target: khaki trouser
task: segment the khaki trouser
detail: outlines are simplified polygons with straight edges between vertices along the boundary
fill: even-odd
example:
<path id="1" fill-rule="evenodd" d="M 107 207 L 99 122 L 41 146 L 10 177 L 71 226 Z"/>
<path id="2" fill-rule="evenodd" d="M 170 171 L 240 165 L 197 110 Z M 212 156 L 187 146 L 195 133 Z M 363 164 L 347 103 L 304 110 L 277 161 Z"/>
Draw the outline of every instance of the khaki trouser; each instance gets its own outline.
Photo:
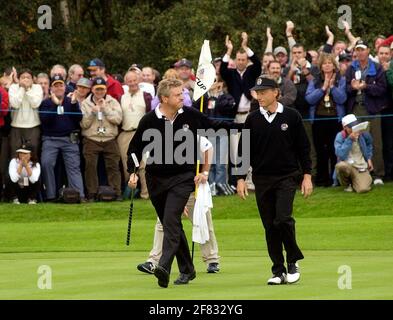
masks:
<path id="1" fill-rule="evenodd" d="M 127 169 L 127 162 L 128 158 L 127 154 L 130 143 L 136 131 L 122 131 L 117 138 L 117 142 L 119 147 L 121 159 L 122 163 L 125 182 L 128 182 L 129 176 Z M 141 160 L 140 165 L 138 171 L 138 175 L 140 179 L 141 185 L 141 198 L 145 199 L 149 198 L 145 175 L 145 163 Z"/>
<path id="2" fill-rule="evenodd" d="M 87 190 L 90 198 L 98 193 L 99 182 L 97 172 L 97 165 L 100 152 L 103 154 L 108 182 L 110 186 L 114 188 L 117 196 L 121 196 L 121 176 L 119 168 L 119 164 L 120 156 L 118 146 L 114 139 L 104 142 L 99 142 L 85 138 L 83 140 L 83 156 L 84 156 L 86 165 L 85 170 L 85 178 Z"/>
<path id="3" fill-rule="evenodd" d="M 346 162 L 342 161 L 337 163 L 335 167 L 336 169 L 337 177 L 339 181 L 342 186 L 347 186 L 352 183 L 352 188 L 358 193 L 362 193 L 367 192 L 371 190 L 372 179 L 370 174 L 367 170 L 364 172 L 359 172 L 359 170 Z"/>
<path id="4" fill-rule="evenodd" d="M 210 209 L 207 214 L 207 222 L 209 230 L 209 241 L 204 244 L 200 244 L 200 248 L 202 255 L 202 261 L 208 264 L 211 263 L 219 263 L 218 248 L 214 230 L 211 212 Z M 163 236 L 164 236 L 163 227 L 158 218 L 155 226 L 155 230 L 153 247 L 150 252 L 149 257 L 147 261 L 152 263 L 157 266 L 162 254 Z M 192 223 L 193 216 L 193 212 L 195 200 L 194 194 L 192 192 L 186 206 L 188 210 L 188 217 Z"/>

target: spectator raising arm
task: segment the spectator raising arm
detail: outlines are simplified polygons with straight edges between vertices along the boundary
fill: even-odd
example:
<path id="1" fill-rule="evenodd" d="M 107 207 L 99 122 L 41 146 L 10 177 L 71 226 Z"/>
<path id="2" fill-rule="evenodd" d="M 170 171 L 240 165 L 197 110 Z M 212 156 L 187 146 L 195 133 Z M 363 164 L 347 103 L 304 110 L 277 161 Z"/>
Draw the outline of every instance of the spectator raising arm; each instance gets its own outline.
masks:
<path id="1" fill-rule="evenodd" d="M 270 52 L 271 54 L 273 51 L 273 37 L 271 33 L 271 28 L 269 27 L 267 27 L 266 32 L 267 39 L 267 43 L 266 47 L 265 52 L 266 53 Z"/>

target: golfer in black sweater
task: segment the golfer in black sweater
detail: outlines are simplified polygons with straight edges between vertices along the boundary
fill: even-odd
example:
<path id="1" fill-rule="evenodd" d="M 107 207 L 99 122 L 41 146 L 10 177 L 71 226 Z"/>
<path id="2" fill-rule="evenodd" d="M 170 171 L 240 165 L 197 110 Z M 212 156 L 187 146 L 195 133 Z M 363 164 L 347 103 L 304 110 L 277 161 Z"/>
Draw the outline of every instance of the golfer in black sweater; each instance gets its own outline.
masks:
<path id="1" fill-rule="evenodd" d="M 146 180 L 151 201 L 163 226 L 164 232 L 162 255 L 154 271 L 154 275 L 158 278 L 158 285 L 162 287 L 168 287 L 171 265 L 176 255 L 180 276 L 173 282 L 178 285 L 186 284 L 195 278 L 196 274 L 189 250 L 187 239 L 181 221 L 181 216 L 190 195 L 195 190 L 195 184 L 206 183 L 208 176 L 208 164 L 202 164 L 201 173 L 195 176 L 196 166 L 196 158 L 198 153 L 197 136 L 197 129 L 241 129 L 244 125 L 227 122 L 210 120 L 207 116 L 192 108 L 183 107 L 182 81 L 168 79 L 160 82 L 157 93 L 161 103 L 155 110 L 148 113 L 141 120 L 128 148 L 128 170 L 131 174 L 128 184 L 132 189 L 136 188 L 138 177 L 133 173 L 135 165 L 131 154 L 135 154 L 140 162 L 143 153 L 149 150 L 150 156 L 146 163 Z M 154 143 L 154 149 L 148 150 Z"/>
<path id="2" fill-rule="evenodd" d="M 273 80 L 265 77 L 259 77 L 251 90 L 256 91 L 260 109 L 249 114 L 245 122 L 244 129 L 250 130 L 250 164 L 252 168 L 256 199 L 261 219 L 265 230 L 268 252 L 273 264 L 272 271 L 273 275 L 267 282 L 271 285 L 275 284 L 296 283 L 300 278 L 300 270 L 297 261 L 304 258 L 296 242 L 295 231 L 295 221 L 292 216 L 293 202 L 300 176 L 302 175 L 301 191 L 305 198 L 312 193 L 310 149 L 310 145 L 303 125 L 301 115 L 294 109 L 286 107 L 277 101 L 279 94 L 278 84 Z M 238 175 L 237 192 L 241 198 L 245 199 L 248 194 L 244 175 Z M 288 271 L 284 265 L 283 244 L 287 255 L 286 259 L 288 266 Z M 239 145 L 240 152 L 243 150 L 242 138 Z M 242 154 L 243 159 L 249 155 Z"/>

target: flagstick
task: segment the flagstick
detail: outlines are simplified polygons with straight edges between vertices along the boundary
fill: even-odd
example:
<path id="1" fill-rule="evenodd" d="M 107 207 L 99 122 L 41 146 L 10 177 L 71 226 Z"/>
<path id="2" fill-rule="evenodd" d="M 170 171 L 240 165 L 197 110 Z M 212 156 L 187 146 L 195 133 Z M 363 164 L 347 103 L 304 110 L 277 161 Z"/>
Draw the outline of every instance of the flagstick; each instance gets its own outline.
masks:
<path id="1" fill-rule="evenodd" d="M 202 114 L 203 110 L 204 94 L 203 96 L 202 94 L 200 105 L 200 111 Z M 196 176 L 198 176 L 199 172 L 200 160 L 197 160 Z M 192 260 L 193 262 L 194 253 L 194 249 L 195 245 L 194 241 L 192 241 Z M 196 185 L 195 190 L 195 199 L 196 201 L 198 189 Z"/>

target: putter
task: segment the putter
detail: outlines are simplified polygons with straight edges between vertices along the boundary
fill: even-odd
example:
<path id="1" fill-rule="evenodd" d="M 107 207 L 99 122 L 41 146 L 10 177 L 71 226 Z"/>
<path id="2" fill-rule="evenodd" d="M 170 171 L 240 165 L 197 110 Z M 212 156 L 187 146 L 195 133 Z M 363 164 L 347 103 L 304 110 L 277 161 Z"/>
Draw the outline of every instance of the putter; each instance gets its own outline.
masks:
<path id="1" fill-rule="evenodd" d="M 131 198 L 130 208 L 129 215 L 128 225 L 127 234 L 126 245 L 128 246 L 130 242 L 131 230 L 132 219 L 133 209 L 133 203 L 135 191 L 135 189 L 132 189 Z M 134 168 L 133 174 L 135 174 L 137 166 L 138 168 L 139 166 L 139 162 L 135 154 L 133 152 L 131 155 L 135 165 Z"/>

